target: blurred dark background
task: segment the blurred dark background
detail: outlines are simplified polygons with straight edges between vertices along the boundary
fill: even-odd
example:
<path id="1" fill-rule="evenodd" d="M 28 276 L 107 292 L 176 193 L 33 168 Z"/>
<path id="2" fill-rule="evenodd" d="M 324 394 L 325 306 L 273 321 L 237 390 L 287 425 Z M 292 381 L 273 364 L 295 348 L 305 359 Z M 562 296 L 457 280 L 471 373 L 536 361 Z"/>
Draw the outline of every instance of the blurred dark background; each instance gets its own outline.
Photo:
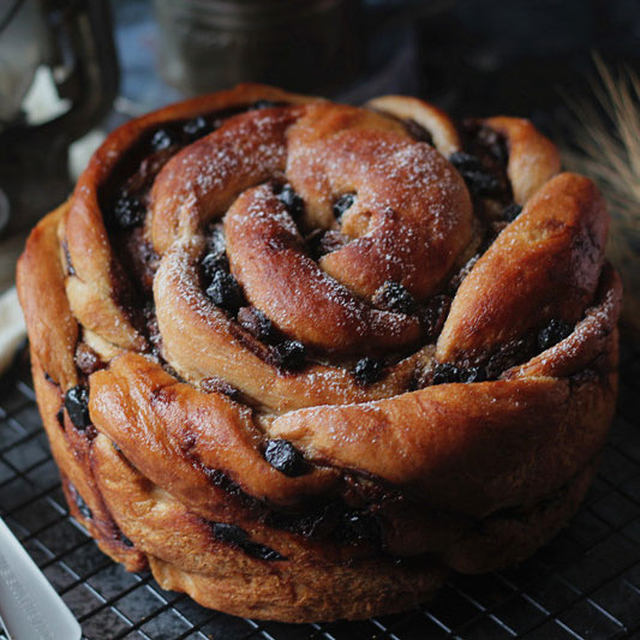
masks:
<path id="1" fill-rule="evenodd" d="M 458 115 L 495 113 L 496 109 L 529 116 L 553 111 L 559 100 L 559 91 L 577 91 L 592 70 L 591 53 L 598 50 L 606 60 L 637 66 L 640 58 L 640 4 L 635 0 L 395 0 L 332 1 L 218 2 L 155 0 L 162 20 L 161 29 L 150 19 L 152 6 L 148 0 L 117 0 L 113 3 L 117 30 L 117 42 L 123 72 L 122 93 L 136 102 L 163 99 L 163 88 L 144 75 L 155 68 L 188 91 L 189 80 L 174 77 L 168 54 L 190 56 L 199 43 L 211 53 L 196 60 L 208 70 L 200 73 L 205 82 L 192 82 L 192 93 L 226 85 L 241 79 L 276 83 L 288 89 L 315 92 L 355 100 L 371 97 L 372 92 L 397 91 L 414 93 L 439 103 Z M 262 13 L 246 9 L 230 17 L 229 5 L 277 5 L 286 16 L 278 26 L 268 22 Z M 317 5 L 312 21 L 315 28 L 305 32 L 304 18 L 290 8 L 303 5 L 309 11 Z M 261 36 L 254 23 L 268 24 L 269 35 Z M 211 4 L 217 10 L 196 10 Z M 199 29 L 188 22 L 200 22 Z M 173 16 L 166 10 L 172 4 Z"/>
<path id="2" fill-rule="evenodd" d="M 229 86 L 239 81 L 260 81 L 357 103 L 375 95 L 398 92 L 419 95 L 449 110 L 456 117 L 502 113 L 531 117 L 545 132 L 558 137 L 569 115 L 563 98 L 585 94 L 593 71 L 592 53 L 597 50 L 612 66 L 624 64 L 637 69 L 640 55 L 640 3 L 634 0 L 180 0 L 0 0 L 0 234 L 31 227 L 35 219 L 64 198 L 89 154 L 105 133 L 128 118 L 188 95 Z"/>

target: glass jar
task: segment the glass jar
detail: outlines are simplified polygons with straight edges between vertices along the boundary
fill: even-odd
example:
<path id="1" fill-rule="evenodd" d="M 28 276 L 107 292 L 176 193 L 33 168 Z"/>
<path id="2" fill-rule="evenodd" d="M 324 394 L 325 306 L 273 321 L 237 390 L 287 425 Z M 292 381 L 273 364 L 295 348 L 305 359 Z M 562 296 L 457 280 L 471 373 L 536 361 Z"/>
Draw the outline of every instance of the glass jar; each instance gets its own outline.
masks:
<path id="1" fill-rule="evenodd" d="M 154 0 L 157 18 L 160 26 L 162 43 L 159 53 L 160 71 L 168 82 L 188 95 L 230 87 L 241 81 L 263 82 L 277 85 L 290 90 L 330 93 L 350 81 L 359 69 L 361 54 L 358 21 L 359 0 L 180 0 Z"/>

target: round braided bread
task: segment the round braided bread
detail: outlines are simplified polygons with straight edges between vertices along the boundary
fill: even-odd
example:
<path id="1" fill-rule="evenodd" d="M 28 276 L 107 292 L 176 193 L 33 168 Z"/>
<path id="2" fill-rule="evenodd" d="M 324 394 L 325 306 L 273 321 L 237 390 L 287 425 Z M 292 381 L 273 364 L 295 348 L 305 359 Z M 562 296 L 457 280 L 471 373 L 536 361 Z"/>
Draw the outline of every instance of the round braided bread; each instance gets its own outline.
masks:
<path id="1" fill-rule="evenodd" d="M 588 486 L 612 416 L 616 396 L 617 324 L 621 293 L 618 277 L 603 257 L 609 216 L 592 181 L 560 170 L 557 149 L 526 120 L 504 117 L 454 123 L 445 113 L 414 97 L 385 96 L 357 109 L 257 85 L 244 86 L 174 105 L 121 126 L 96 151 L 70 199 L 34 228 L 18 267 L 18 288 L 27 321 L 37 399 L 71 509 L 106 553 L 133 571 L 149 566 L 162 587 L 185 591 L 201 604 L 239 615 L 297 622 L 355 618 L 401 610 L 430 596 L 450 569 L 470 573 L 488 571 L 523 559 L 550 538 L 575 511 Z"/>

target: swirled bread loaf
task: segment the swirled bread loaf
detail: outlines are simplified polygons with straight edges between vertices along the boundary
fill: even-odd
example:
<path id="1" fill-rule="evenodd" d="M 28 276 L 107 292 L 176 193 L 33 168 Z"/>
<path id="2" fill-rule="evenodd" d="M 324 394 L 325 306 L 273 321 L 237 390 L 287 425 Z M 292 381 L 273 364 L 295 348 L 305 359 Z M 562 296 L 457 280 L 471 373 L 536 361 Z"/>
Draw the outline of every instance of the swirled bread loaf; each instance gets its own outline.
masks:
<path id="1" fill-rule="evenodd" d="M 105 552 L 133 571 L 149 566 L 161 586 L 186 592 L 203 605 L 240 615 L 294 621 L 358 618 L 402 609 L 431 595 L 448 571 L 483 572 L 521 560 L 554 535 L 576 509 L 588 485 L 615 406 L 620 284 L 604 257 L 608 218 L 603 200 L 591 180 L 560 171 L 557 150 L 526 120 L 503 117 L 454 123 L 447 115 L 421 100 L 388 95 L 359 109 L 252 84 L 168 107 L 117 128 L 94 155 L 69 200 L 34 228 L 18 267 L 18 287 L 28 326 L 37 399 L 70 507 Z"/>

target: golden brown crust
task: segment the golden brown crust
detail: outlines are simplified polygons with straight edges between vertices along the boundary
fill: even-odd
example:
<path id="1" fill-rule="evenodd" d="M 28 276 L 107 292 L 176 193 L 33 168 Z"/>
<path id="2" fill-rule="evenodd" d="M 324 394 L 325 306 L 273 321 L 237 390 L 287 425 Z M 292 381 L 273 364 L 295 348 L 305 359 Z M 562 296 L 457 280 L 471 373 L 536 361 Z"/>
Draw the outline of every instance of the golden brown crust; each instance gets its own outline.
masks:
<path id="1" fill-rule="evenodd" d="M 536 192 L 544 184 L 560 171 L 560 155 L 555 145 L 539 133 L 527 119 L 499 116 L 487 119 L 483 121 L 485 125 L 501 134 L 506 138 L 509 152 L 508 175 L 512 186 L 515 202 L 524 205 Z"/>
<path id="2" fill-rule="evenodd" d="M 437 357 L 443 361 L 480 358 L 495 351 L 499 344 L 518 338 L 538 323 L 557 318 L 573 323 L 579 319 L 595 292 L 604 260 L 604 246 L 608 228 L 608 219 L 605 202 L 593 182 L 577 174 L 564 173 L 549 181 L 526 205 L 521 215 L 504 229 L 488 250 L 476 263 L 459 288 L 437 346 Z"/>
<path id="3" fill-rule="evenodd" d="M 38 359 L 47 372 L 56 373 L 56 380 L 64 389 L 75 385 L 78 377 L 73 355 L 78 336 L 78 324 L 70 312 L 69 303 L 65 294 L 60 256 L 61 248 L 55 240 L 59 222 L 68 210 L 68 204 L 63 204 L 39 223 L 33 230 L 28 238 L 25 250 L 19 260 L 17 272 L 17 287 L 21 304 L 29 330 L 30 341 Z"/>
<path id="4" fill-rule="evenodd" d="M 336 273 L 334 279 L 328 278 L 323 264 L 313 260 L 305 250 L 299 231 L 282 220 L 285 208 L 268 186 L 261 186 L 247 191 L 235 201 L 225 217 L 225 231 L 232 272 L 243 286 L 248 300 L 252 305 L 263 310 L 283 332 L 319 349 L 336 352 L 357 352 L 399 348 L 418 340 L 420 335 L 420 325 L 417 317 L 372 308 L 346 287 L 341 285 Z M 284 248 L 276 253 L 268 249 L 275 244 Z M 292 290 L 290 281 L 297 281 L 299 285 Z M 349 262 L 357 264 L 357 259 L 352 257 Z"/>
<path id="5" fill-rule="evenodd" d="M 330 276 L 361 296 L 370 296 L 387 281 L 401 282 L 418 300 L 433 294 L 471 237 L 471 202 L 463 181 L 441 154 L 427 144 L 418 143 L 395 131 L 380 117 L 350 115 L 352 108 L 323 105 L 312 105 L 289 131 L 287 172 L 292 184 L 304 199 L 312 204 L 309 215 L 320 224 L 329 214 L 332 200 L 346 192 L 357 192 L 357 200 L 340 219 L 340 230 L 352 241 L 320 258 L 319 265 Z"/>
<path id="6" fill-rule="evenodd" d="M 448 115 L 437 107 L 417 98 L 395 95 L 387 95 L 370 100 L 366 106 L 382 112 L 391 114 L 402 120 L 412 120 L 421 126 L 432 136 L 434 145 L 443 155 L 449 156 L 461 148 L 461 140 L 454 123 Z"/>
<path id="7" fill-rule="evenodd" d="M 305 409 L 275 419 L 270 434 L 286 438 L 338 466 L 365 470 L 419 495 L 430 506 L 482 518 L 497 509 L 516 505 L 529 505 L 541 496 L 553 492 L 588 462 L 603 447 L 606 430 L 601 426 L 611 421 L 616 388 L 612 379 L 579 382 L 543 377 L 528 377 L 506 381 L 442 385 L 367 404 Z"/>
<path id="8" fill-rule="evenodd" d="M 44 373 L 33 348 L 31 354 L 34 385 L 42 420 L 50 442 L 52 453 L 62 475 L 62 486 L 72 514 L 85 526 L 98 543 L 101 549 L 115 560 L 124 564 L 129 571 L 141 571 L 147 567 L 147 559 L 141 551 L 130 546 L 126 543 L 107 506 L 98 488 L 91 466 L 91 448 L 84 435 L 78 433 L 67 416 L 59 417 L 64 399 L 59 386 L 45 379 Z"/>
<path id="9" fill-rule="evenodd" d="M 374 100 L 371 111 L 331 104 L 257 85 L 245 86 L 172 106 L 118 128 L 96 153 L 69 202 L 45 218 L 32 233 L 18 267 L 18 287 L 28 326 L 37 399 L 70 507 L 105 552 L 133 571 L 149 566 L 162 587 L 186 591 L 200 603 L 239 615 L 299 622 L 363 617 L 398 611 L 430 596 L 450 569 L 474 574 L 522 560 L 555 534 L 577 508 L 593 474 L 615 405 L 620 282 L 603 257 L 608 218 L 601 195 L 586 177 L 558 173 L 556 148 L 526 121 L 500 117 L 482 123 L 506 141 L 509 157 L 502 167 L 499 148 L 471 161 L 489 174 L 470 176 L 445 158 L 465 145 L 448 116 L 422 101 L 395 96 Z M 526 207 L 513 222 L 495 220 L 512 195 Z M 238 297 L 229 307 L 225 289 L 204 293 L 215 276 Z M 417 124 L 429 133 L 436 148 L 411 136 Z M 212 277 L 202 261 L 207 251 L 218 263 Z M 142 208 L 145 219 L 128 219 L 127 206 Z M 114 206 L 125 206 L 123 225 L 114 219 Z M 226 236 L 225 250 L 216 249 L 215 233 Z M 202 124 L 216 131 L 189 135 Z M 460 269 L 485 243 L 489 248 Z M 286 360 L 291 348 L 304 360 Z"/>

